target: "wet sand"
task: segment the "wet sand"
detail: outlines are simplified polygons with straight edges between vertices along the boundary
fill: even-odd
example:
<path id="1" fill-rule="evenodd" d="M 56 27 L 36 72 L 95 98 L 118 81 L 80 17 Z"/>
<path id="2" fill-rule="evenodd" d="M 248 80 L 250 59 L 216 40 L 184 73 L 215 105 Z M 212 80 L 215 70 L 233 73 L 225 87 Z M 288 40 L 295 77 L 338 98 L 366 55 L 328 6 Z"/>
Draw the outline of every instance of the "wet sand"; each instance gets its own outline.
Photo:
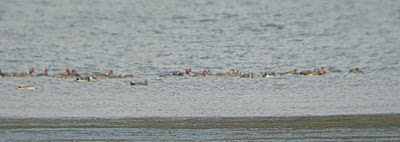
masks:
<path id="1" fill-rule="evenodd" d="M 363 141 L 367 140 L 380 141 L 396 141 L 400 140 L 400 114 L 385 114 L 383 115 L 356 115 L 334 116 L 315 116 L 293 117 L 220 117 L 154 118 L 118 118 L 114 119 L 92 118 L 46 118 L 14 119 L 4 118 L 0 119 L 0 140 L 274 140 L 302 140 L 306 141 L 335 140 Z"/>

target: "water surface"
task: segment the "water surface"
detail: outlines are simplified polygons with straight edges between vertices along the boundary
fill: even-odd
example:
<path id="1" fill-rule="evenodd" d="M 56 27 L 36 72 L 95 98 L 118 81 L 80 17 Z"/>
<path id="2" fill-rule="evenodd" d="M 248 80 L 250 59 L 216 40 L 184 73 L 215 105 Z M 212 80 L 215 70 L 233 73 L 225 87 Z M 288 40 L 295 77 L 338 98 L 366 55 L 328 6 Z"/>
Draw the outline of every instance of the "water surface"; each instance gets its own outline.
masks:
<path id="1" fill-rule="evenodd" d="M 0 78 L 0 117 L 7 117 L 142 117 L 227 116 L 231 117 L 248 116 L 295 116 L 352 114 L 400 113 L 400 71 L 400 39 L 400 2 L 395 0 L 379 1 L 187 1 L 69 1 L 20 1 L 2 0 L 0 4 L 0 69 L 4 72 L 22 72 L 34 67 L 38 72 L 48 68 L 51 74 L 61 73 L 67 68 L 77 69 L 80 74 L 88 74 L 95 71 L 102 72 L 111 69 L 118 74 L 134 74 L 136 78 L 128 80 L 95 80 L 89 83 L 79 84 L 70 79 L 40 78 Z M 279 76 L 275 78 L 258 78 L 250 79 L 209 77 L 205 78 L 182 77 L 178 78 L 158 78 L 161 73 L 189 68 L 195 71 L 210 69 L 214 72 L 226 72 L 232 68 L 247 72 L 259 73 L 265 71 L 283 72 L 297 68 L 301 70 L 333 66 L 345 72 L 317 77 L 298 76 L 294 77 Z M 142 81 L 149 80 L 149 87 L 131 87 L 128 81 Z M 15 88 L 20 85 L 37 85 L 38 91 L 20 91 Z M 360 67 L 366 73 L 358 75 L 347 74 L 348 69 Z"/>

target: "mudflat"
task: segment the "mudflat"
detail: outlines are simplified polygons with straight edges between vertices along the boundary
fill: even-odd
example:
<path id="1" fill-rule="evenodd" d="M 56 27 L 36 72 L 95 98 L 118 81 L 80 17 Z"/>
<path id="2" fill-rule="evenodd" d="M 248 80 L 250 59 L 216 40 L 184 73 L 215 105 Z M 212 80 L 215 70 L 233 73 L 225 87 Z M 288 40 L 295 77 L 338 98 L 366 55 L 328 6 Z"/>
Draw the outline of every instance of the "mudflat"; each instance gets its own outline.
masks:
<path id="1" fill-rule="evenodd" d="M 308 140 L 347 140 L 354 141 L 375 140 L 379 141 L 396 140 L 400 140 L 400 114 L 383 114 L 381 115 L 353 115 L 331 116 L 313 116 L 291 117 L 188 117 L 166 118 L 157 117 L 151 118 L 117 118 L 113 119 L 109 118 L 48 118 L 0 119 L 0 136 L 4 140 Z"/>

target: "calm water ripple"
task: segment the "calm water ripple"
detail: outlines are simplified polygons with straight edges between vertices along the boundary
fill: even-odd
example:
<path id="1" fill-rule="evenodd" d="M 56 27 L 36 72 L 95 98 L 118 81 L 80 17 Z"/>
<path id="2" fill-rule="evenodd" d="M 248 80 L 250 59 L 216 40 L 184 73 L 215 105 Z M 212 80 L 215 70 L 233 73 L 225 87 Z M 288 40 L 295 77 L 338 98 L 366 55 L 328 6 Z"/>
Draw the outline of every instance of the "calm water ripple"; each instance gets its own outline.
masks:
<path id="1" fill-rule="evenodd" d="M 92 72 L 103 72 L 111 69 L 118 74 L 134 74 L 136 78 L 128 80 L 95 80 L 89 83 L 76 83 L 71 79 L 41 78 L 0 78 L 0 117 L 124 117 L 173 116 L 285 116 L 392 113 L 400 113 L 400 72 L 400 39 L 400 2 L 395 0 L 377 1 L 244 1 L 129 1 L 122 0 L 110 1 L 24 1 L 2 0 L 0 4 L 0 69 L 4 72 L 21 72 L 33 67 L 39 72 L 48 67 L 50 74 L 62 73 L 67 68 L 77 69 L 80 74 L 88 74 Z M 295 77 L 279 76 L 275 78 L 257 78 L 251 79 L 210 77 L 204 78 L 159 78 L 160 74 L 171 71 L 182 70 L 189 67 L 196 71 L 211 69 L 214 73 L 225 72 L 233 68 L 248 72 L 258 73 L 266 71 L 284 72 L 296 68 L 303 70 L 332 66 L 347 72 L 351 68 L 359 67 L 366 72 L 362 75 L 354 75 L 345 73 L 329 74 L 318 77 Z M 129 81 L 140 81 L 149 80 L 150 85 L 146 87 L 134 87 L 129 85 Z M 17 85 L 37 85 L 38 90 L 26 91 L 16 90 Z"/>

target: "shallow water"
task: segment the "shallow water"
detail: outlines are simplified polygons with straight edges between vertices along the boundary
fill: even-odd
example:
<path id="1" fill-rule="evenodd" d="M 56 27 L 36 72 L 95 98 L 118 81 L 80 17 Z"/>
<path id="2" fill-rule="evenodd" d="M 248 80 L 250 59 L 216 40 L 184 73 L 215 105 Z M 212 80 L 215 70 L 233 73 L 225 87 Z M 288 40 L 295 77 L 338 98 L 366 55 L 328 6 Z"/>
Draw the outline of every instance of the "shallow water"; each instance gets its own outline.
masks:
<path id="1" fill-rule="evenodd" d="M 65 140 L 69 141 L 74 140 L 125 140 L 156 141 L 163 141 L 167 140 L 178 141 L 187 141 L 222 140 L 252 140 L 285 141 L 289 140 L 298 141 L 370 141 L 396 141 L 400 140 L 398 133 L 399 129 L 351 129 L 341 128 L 318 130 L 313 129 L 309 130 L 283 129 L 243 129 L 239 128 L 233 129 L 164 129 L 130 128 L 117 128 L 93 129 L 58 128 L 54 129 L 22 129 L 0 131 L 1 140 L 7 141 L 12 140 L 26 141 L 27 140 L 47 140 L 45 141 L 54 140 Z"/>
<path id="2" fill-rule="evenodd" d="M 0 117 L 143 117 L 156 116 L 160 117 L 193 116 L 291 116 L 318 115 L 355 114 L 400 113 L 400 71 L 400 39 L 400 2 L 395 0 L 378 1 L 177 1 L 13 1 L 0 1 L 0 69 L 4 72 L 22 72 L 34 67 L 38 72 L 48 68 L 51 74 L 61 73 L 67 68 L 76 68 L 80 74 L 105 71 L 111 69 L 118 74 L 134 74 L 136 78 L 128 80 L 95 80 L 89 83 L 75 83 L 73 79 L 37 78 L 0 78 Z M 296 68 L 304 70 L 322 67 L 333 66 L 345 72 L 317 77 L 306 76 L 244 79 L 238 78 L 219 78 L 215 77 L 199 78 L 186 77 L 166 78 L 158 77 L 161 73 L 189 68 L 195 71 L 210 69 L 214 72 L 226 72 L 232 68 L 255 73 L 266 71 L 284 72 Z M 140 81 L 149 80 L 149 87 L 134 87 L 129 85 L 129 81 Z M 31 91 L 15 90 L 18 85 L 36 85 L 39 90 Z M 366 73 L 357 75 L 347 74 L 348 69 L 360 67 Z"/>

